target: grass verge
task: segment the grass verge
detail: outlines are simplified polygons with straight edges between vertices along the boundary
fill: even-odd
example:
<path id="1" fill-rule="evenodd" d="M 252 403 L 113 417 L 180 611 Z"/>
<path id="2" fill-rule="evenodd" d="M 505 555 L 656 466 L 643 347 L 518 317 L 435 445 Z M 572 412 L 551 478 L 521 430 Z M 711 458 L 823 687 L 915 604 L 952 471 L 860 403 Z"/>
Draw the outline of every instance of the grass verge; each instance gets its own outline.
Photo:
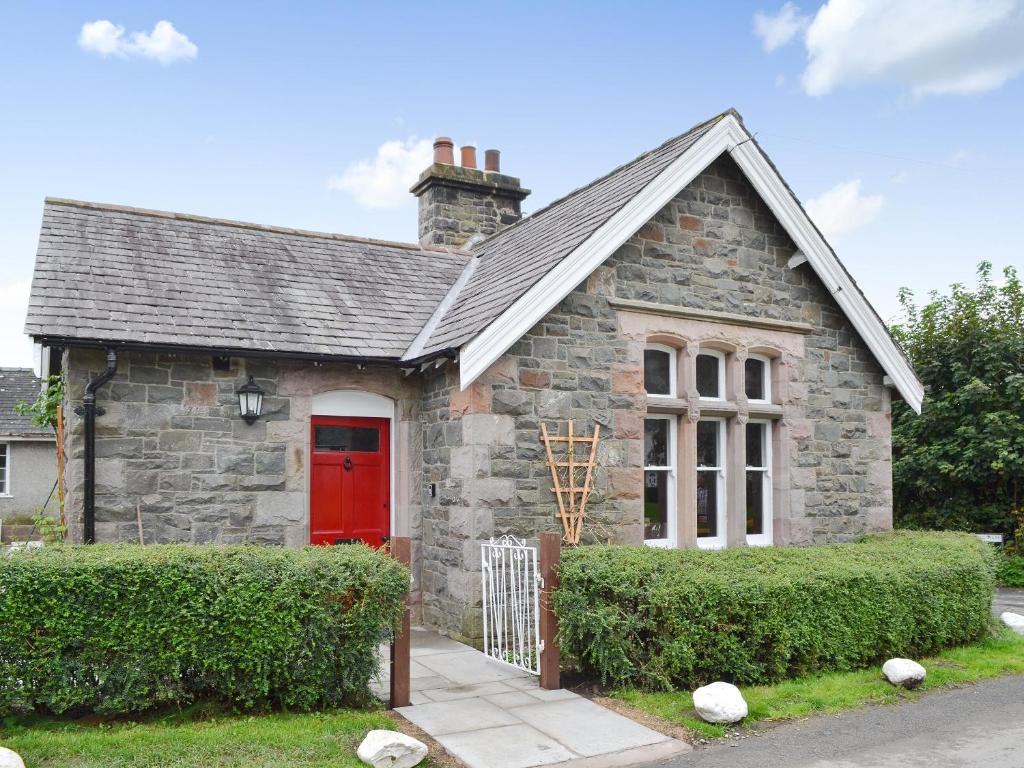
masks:
<path id="1" fill-rule="evenodd" d="M 218 716 L 197 721 L 189 712 L 138 722 L 90 723 L 54 718 L 36 718 L 6 721 L 0 731 L 0 744 L 19 753 L 27 765 L 37 768 L 192 768 L 199 766 L 206 768 L 354 768 L 362 765 L 354 751 L 369 729 L 395 729 L 385 711 L 338 710 L 321 713 Z"/>
<path id="2" fill-rule="evenodd" d="M 974 644 L 949 650 L 921 661 L 928 671 L 925 683 L 915 691 L 898 690 L 882 678 L 879 667 L 854 672 L 834 673 L 791 680 L 772 685 L 754 686 L 741 689 L 751 711 L 742 724 L 748 727 L 759 722 L 781 721 L 816 715 L 831 714 L 873 704 L 889 704 L 917 698 L 921 692 L 971 683 L 1003 675 L 1024 673 L 1024 638 L 1003 628 L 991 637 Z M 726 736 L 727 727 L 705 723 L 694 713 L 691 692 L 645 692 L 635 688 L 614 691 L 613 696 L 646 713 L 682 726 L 697 735 L 710 738 Z"/>

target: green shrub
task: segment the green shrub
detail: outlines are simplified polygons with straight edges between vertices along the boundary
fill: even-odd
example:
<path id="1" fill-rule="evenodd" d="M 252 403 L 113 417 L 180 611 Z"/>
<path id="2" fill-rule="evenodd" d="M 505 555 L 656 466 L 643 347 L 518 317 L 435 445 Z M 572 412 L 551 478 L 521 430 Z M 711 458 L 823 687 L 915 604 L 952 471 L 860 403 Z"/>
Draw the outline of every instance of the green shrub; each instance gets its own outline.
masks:
<path id="1" fill-rule="evenodd" d="M 369 695 L 368 682 L 377 665 L 376 650 L 400 618 L 409 584 L 408 571 L 393 559 L 362 546 L 294 550 L 260 547 L 94 545 L 54 547 L 0 558 L 0 712 L 32 708 L 54 712 L 130 713 L 164 705 L 182 705 L 199 700 L 218 701 L 241 708 L 285 707 L 304 710 L 362 701 Z"/>
<path id="2" fill-rule="evenodd" d="M 1024 588 L 1024 555 L 1012 555 L 1003 553 L 1000 558 L 997 575 L 997 582 L 999 586 L 1006 587 Z"/>
<path id="3" fill-rule="evenodd" d="M 851 670 L 894 655 L 919 656 L 979 638 L 988 630 L 994 579 L 994 552 L 974 537 L 962 534 L 898 532 L 866 538 L 858 543 L 801 548 L 744 548 L 715 552 L 595 545 L 564 551 L 560 571 L 561 585 L 554 597 L 563 654 L 569 663 L 607 683 L 665 689 L 697 686 L 720 678 L 742 684 L 761 684 L 815 672 Z"/>

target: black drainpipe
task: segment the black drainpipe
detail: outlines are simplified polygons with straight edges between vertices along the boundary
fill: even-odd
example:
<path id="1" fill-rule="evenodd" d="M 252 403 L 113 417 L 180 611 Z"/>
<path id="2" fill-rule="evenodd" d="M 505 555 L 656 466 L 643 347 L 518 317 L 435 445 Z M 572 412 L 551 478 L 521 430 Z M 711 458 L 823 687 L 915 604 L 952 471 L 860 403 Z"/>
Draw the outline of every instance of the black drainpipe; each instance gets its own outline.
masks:
<path id="1" fill-rule="evenodd" d="M 114 348 L 107 348 L 106 370 L 86 385 L 81 407 L 75 411 L 84 418 L 84 503 L 83 512 L 84 532 L 83 539 L 85 544 L 95 543 L 95 417 L 104 413 L 103 409 L 96 406 L 96 391 L 115 375 L 117 368 L 117 356 Z"/>

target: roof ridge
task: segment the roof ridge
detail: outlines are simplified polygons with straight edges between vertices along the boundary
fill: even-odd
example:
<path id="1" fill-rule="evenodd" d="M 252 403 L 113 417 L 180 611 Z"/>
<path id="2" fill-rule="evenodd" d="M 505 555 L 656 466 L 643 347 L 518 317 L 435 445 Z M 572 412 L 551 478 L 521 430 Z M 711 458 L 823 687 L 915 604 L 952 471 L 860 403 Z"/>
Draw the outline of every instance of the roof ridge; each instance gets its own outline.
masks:
<path id="1" fill-rule="evenodd" d="M 727 116 L 731 114 L 742 124 L 742 118 L 736 109 L 731 107 L 716 115 L 691 127 L 685 131 L 666 140 L 657 146 L 645 151 L 633 158 L 621 164 L 604 174 L 554 200 L 508 227 L 497 232 L 477 244 L 474 251 L 478 252 L 490 242 L 532 220 L 559 204 L 599 183 L 682 138 L 712 125 Z"/>
<path id="2" fill-rule="evenodd" d="M 423 252 L 443 252 L 470 256 L 470 252 L 455 248 L 435 246 L 424 246 L 417 244 L 362 237 L 358 236 L 260 224 L 235 220 L 218 218 L 186 213 L 150 209 L 121 205 L 47 196 L 43 199 L 46 204 L 95 210 L 116 212 L 217 225 L 281 234 L 315 238 L 337 240 L 383 246 Z"/>

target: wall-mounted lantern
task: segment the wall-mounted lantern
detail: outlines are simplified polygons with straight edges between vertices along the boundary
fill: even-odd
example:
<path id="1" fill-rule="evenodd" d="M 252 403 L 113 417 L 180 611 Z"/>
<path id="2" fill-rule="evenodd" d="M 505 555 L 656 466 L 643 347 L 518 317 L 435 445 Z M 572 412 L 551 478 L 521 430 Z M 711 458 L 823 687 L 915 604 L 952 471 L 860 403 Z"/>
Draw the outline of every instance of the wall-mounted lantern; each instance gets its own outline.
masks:
<path id="1" fill-rule="evenodd" d="M 258 385 L 254 381 L 253 377 L 249 375 L 248 382 L 240 387 L 237 391 L 241 418 L 245 420 L 248 424 L 252 424 L 258 419 L 262 412 L 264 390 Z"/>

